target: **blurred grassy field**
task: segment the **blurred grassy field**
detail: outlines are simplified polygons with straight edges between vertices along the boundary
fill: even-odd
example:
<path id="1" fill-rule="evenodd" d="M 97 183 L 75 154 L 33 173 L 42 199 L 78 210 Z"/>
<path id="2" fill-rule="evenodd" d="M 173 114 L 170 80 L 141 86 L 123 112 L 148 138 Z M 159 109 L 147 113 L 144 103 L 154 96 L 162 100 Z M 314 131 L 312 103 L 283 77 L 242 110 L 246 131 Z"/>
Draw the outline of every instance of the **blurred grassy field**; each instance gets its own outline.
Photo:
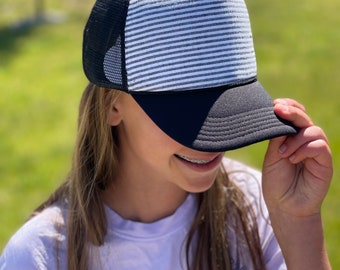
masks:
<path id="1" fill-rule="evenodd" d="M 85 15 L 89 12 L 92 1 L 46 1 L 46 21 L 62 20 L 58 23 L 43 23 L 30 27 L 28 18 L 34 16 L 33 1 L 6 1 L 0 0 L 0 81 L 1 89 L 0 108 L 1 112 L 0 127 L 0 251 L 11 234 L 16 230 L 34 208 L 62 181 L 69 169 L 76 129 L 76 122 L 79 99 L 87 80 L 82 73 L 81 54 L 82 29 L 86 19 Z M 12 30 L 18 21 L 25 22 L 24 26 L 18 29 Z"/>
<path id="2" fill-rule="evenodd" d="M 25 220 L 35 206 L 45 198 L 64 178 L 69 168 L 75 135 L 78 104 L 80 96 L 86 83 L 81 64 L 81 46 L 82 30 L 93 1 L 87 0 L 75 0 L 45 1 L 47 19 L 61 19 L 60 23 L 45 23 L 38 25 L 14 30 L 8 27 L 34 16 L 33 1 L 17 0 L 0 0 L 0 83 L 1 87 L 0 112 L 0 251 L 9 238 Z M 323 207 L 326 239 L 333 269 L 340 269 L 340 258 L 338 248 L 340 244 L 340 216 L 337 211 L 339 207 L 340 184 L 337 180 L 340 175 L 339 161 L 340 149 L 340 124 L 338 117 L 340 110 L 338 94 L 340 82 L 340 18 L 338 14 L 340 2 L 333 0 L 315 1 L 317 0 L 283 1 L 247 0 L 251 16 L 258 62 L 259 79 L 273 97 L 292 97 L 302 102 L 316 123 L 324 128 L 329 138 L 334 157 L 335 172 L 333 184 Z M 260 168 L 266 145 L 266 142 L 228 153 L 228 155 Z"/>

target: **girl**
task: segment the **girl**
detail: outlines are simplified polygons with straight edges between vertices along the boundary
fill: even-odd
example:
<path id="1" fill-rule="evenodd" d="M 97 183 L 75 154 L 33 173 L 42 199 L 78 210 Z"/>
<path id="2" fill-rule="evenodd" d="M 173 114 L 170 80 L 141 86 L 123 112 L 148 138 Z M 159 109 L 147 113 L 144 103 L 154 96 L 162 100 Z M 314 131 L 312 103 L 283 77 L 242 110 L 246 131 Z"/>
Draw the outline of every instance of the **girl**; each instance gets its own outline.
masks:
<path id="1" fill-rule="evenodd" d="M 31 218 L 10 240 L 0 257 L 0 269 L 288 269 L 330 269 L 324 243 L 320 208 L 332 178 L 332 159 L 326 136 L 321 129 L 315 126 L 302 105 L 291 99 L 278 99 L 273 103 L 256 78 L 256 66 L 248 15 L 243 1 L 239 0 L 124 1 L 97 0 L 84 31 L 83 56 L 84 70 L 90 82 L 83 95 L 80 105 L 77 140 L 71 169 L 66 181 L 34 213 Z M 262 174 L 242 164 L 224 157 L 225 151 L 248 145 L 266 139 L 270 139 L 263 165 Z"/>

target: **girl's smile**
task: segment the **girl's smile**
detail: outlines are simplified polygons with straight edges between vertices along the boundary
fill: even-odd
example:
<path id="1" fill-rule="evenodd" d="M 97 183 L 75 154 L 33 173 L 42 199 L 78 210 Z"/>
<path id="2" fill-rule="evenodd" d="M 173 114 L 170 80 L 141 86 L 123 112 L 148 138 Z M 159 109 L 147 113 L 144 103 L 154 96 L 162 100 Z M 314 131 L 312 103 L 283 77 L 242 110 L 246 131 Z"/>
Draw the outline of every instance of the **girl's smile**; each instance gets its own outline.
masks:
<path id="1" fill-rule="evenodd" d="M 211 153 L 210 156 L 199 158 L 189 157 L 184 155 L 176 154 L 175 155 L 176 158 L 186 166 L 194 170 L 203 172 L 204 171 L 209 171 L 218 167 L 223 157 L 223 153 Z"/>

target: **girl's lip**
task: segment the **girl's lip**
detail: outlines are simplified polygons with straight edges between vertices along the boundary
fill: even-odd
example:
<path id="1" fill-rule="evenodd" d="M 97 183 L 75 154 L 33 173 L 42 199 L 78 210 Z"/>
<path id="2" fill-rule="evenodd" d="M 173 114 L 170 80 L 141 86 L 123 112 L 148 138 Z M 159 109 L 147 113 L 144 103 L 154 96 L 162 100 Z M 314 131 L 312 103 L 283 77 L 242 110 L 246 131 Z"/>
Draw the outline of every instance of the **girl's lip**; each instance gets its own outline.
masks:
<path id="1" fill-rule="evenodd" d="M 175 155 L 176 158 L 186 165 L 197 170 L 205 171 L 208 170 L 215 168 L 221 161 L 223 156 L 224 155 L 220 153 L 213 156 L 211 156 L 207 158 L 193 158 L 182 155 L 176 154 Z"/>

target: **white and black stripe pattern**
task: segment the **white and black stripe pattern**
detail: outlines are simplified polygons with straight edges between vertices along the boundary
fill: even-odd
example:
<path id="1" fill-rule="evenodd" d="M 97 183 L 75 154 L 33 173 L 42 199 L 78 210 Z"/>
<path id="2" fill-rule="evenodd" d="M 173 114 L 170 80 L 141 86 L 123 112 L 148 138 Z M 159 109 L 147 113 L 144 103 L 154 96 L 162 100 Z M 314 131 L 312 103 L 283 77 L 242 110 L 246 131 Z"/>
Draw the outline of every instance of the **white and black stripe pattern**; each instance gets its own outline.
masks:
<path id="1" fill-rule="evenodd" d="M 243 0 L 184 0 L 180 1 L 168 0 L 157 1 L 143 0 L 132 0 L 129 6 L 125 29 L 125 53 L 127 80 L 129 91 L 144 91 L 148 92 L 169 91 L 180 91 L 211 88 L 215 87 L 233 85 L 256 77 L 256 63 L 248 12 Z"/>

